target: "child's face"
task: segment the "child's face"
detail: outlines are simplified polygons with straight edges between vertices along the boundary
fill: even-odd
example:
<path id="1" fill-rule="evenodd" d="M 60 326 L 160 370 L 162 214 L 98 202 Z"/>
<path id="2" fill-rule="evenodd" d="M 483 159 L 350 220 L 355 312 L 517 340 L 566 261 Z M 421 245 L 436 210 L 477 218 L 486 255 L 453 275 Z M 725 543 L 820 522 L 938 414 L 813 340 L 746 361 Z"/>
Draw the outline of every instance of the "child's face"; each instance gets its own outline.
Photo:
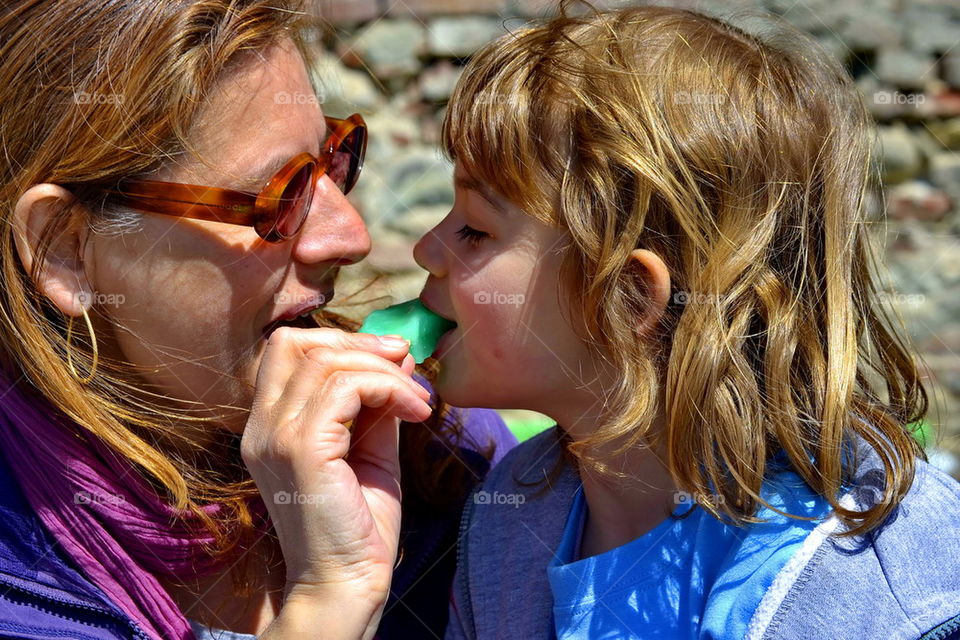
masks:
<path id="1" fill-rule="evenodd" d="M 459 165 L 455 172 L 455 203 L 449 214 L 419 241 L 413 253 L 419 265 L 431 272 L 420 297 L 427 307 L 459 324 L 441 339 L 436 354 L 441 364 L 436 390 L 452 405 L 531 409 L 558 418 L 586 402 L 595 402 L 591 389 L 596 383 L 592 355 L 571 327 L 577 314 L 567 312 L 563 305 L 565 297 L 559 285 L 562 250 L 568 238 L 566 232 L 539 222 L 471 178 Z"/>

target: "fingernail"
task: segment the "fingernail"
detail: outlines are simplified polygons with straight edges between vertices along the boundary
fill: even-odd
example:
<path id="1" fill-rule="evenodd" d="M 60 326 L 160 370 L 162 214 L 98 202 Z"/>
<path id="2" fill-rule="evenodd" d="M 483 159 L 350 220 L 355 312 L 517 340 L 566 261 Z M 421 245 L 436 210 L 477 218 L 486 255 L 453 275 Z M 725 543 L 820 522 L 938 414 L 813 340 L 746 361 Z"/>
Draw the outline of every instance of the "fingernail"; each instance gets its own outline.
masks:
<path id="1" fill-rule="evenodd" d="M 400 336 L 396 335 L 379 336 L 380 342 L 384 345 L 391 348 L 401 348 L 409 346 L 409 342 Z"/>

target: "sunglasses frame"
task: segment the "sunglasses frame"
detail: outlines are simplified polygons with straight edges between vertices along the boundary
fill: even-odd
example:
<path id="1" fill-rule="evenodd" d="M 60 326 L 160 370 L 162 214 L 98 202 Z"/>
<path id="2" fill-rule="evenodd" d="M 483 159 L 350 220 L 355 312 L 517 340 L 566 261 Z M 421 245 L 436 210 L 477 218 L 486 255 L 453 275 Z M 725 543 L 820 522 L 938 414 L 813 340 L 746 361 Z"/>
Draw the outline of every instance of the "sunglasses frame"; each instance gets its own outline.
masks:
<path id="1" fill-rule="evenodd" d="M 295 236 L 301 228 L 306 215 L 301 219 L 293 232 L 286 235 L 280 234 L 278 214 L 282 196 L 291 181 L 308 164 L 313 164 L 307 207 L 308 211 L 318 181 L 328 170 L 340 146 L 352 132 L 358 131 L 362 137 L 356 169 L 342 191 L 346 195 L 353 188 L 362 170 L 367 141 L 367 125 L 360 114 L 354 114 L 345 119 L 324 117 L 330 132 L 318 157 L 305 152 L 293 157 L 272 177 L 258 193 L 215 187 L 147 180 L 125 179 L 114 189 L 106 189 L 108 197 L 123 206 L 141 211 L 201 220 L 254 227 L 260 237 L 269 242 L 281 242 Z"/>

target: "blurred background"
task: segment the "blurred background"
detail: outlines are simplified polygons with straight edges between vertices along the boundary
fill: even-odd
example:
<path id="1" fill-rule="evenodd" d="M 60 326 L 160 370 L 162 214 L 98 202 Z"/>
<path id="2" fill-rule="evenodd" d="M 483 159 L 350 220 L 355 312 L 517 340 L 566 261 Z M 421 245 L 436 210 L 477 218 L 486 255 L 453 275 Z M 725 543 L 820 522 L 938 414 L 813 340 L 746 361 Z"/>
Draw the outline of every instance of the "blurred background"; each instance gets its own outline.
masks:
<path id="1" fill-rule="evenodd" d="M 960 0 L 738 0 L 725 2 L 688 0 L 649 3 L 693 9 L 722 17 L 743 9 L 773 13 L 815 37 L 850 70 L 877 122 L 883 150 L 886 214 L 872 229 L 884 251 L 890 292 L 886 300 L 901 315 L 921 357 L 933 400 L 927 423 L 918 426 L 935 463 L 959 477 L 960 433 L 960 129 Z M 337 117 L 359 111 L 367 120 L 371 133 L 364 173 L 351 197 L 369 225 L 375 246 L 369 260 L 345 271 L 344 291 L 383 275 L 362 297 L 378 307 L 417 296 L 427 275 L 412 261 L 412 244 L 446 214 L 453 201 L 450 166 L 437 151 L 439 126 L 448 97 L 471 53 L 491 39 L 555 11 L 555 2 L 536 0 L 321 0 L 321 12 L 332 26 L 321 42 L 325 53 L 317 68 L 324 111 Z M 553 423 L 541 416 L 527 412 L 503 412 L 509 423 L 522 439 Z M 602 0 L 593 3 L 599 7 L 617 7 L 636 3 Z M 361 305 L 351 312 L 360 316 L 369 308 Z"/>

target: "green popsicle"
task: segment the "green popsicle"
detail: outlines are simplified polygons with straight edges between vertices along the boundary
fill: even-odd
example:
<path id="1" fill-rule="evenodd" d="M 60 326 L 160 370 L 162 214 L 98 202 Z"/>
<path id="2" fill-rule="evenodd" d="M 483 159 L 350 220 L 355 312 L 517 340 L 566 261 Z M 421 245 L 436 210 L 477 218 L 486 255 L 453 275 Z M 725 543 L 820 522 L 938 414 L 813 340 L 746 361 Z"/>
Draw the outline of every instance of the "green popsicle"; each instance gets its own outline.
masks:
<path id="1" fill-rule="evenodd" d="M 410 352 L 418 365 L 431 356 L 440 337 L 445 333 L 456 326 L 456 323 L 440 316 L 423 306 L 418 298 L 383 309 L 372 312 L 364 321 L 358 332 L 370 333 L 381 336 L 386 335 L 400 335 L 411 343 Z"/>

